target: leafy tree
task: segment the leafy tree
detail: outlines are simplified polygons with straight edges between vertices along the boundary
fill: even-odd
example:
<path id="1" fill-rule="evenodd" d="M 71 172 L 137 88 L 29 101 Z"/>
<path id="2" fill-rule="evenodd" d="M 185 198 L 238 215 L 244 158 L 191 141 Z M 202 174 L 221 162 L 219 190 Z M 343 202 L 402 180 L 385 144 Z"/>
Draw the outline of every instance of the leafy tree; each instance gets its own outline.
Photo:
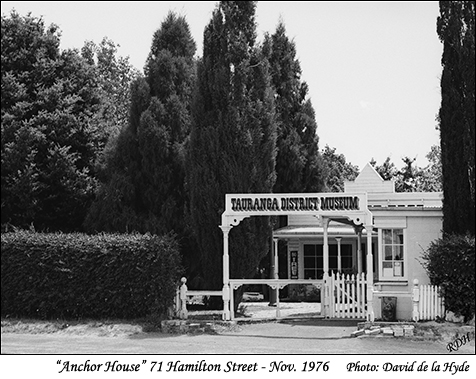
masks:
<path id="1" fill-rule="evenodd" d="M 105 135 L 92 120 L 100 105 L 100 97 L 94 68 L 75 50 L 60 51 L 59 29 L 54 25 L 45 28 L 44 21 L 29 14 L 23 18 L 14 11 L 8 16 L 2 16 L 1 31 L 1 78 L 2 82 L 1 113 L 1 157 L 2 225 L 7 223 L 22 227 L 32 225 L 38 229 L 60 230 L 65 231 L 80 229 L 86 210 L 92 200 L 96 183 L 94 176 L 94 163 L 105 142 Z"/>
<path id="2" fill-rule="evenodd" d="M 199 63 L 197 74 L 197 91 L 193 109 L 193 121 L 189 147 L 188 170 L 187 175 L 191 218 L 199 246 L 203 284 L 209 288 L 222 288 L 222 275 L 223 236 L 219 228 L 226 193 L 262 193 L 271 192 L 275 183 L 276 127 L 273 100 L 267 59 L 256 45 L 255 2 L 247 1 L 224 1 L 219 3 L 205 29 L 203 57 Z M 253 217 L 243 221 L 230 231 L 230 276 L 236 278 L 249 277 L 255 274 L 260 259 L 268 253 L 271 230 L 270 220 L 266 217 Z"/>
<path id="3" fill-rule="evenodd" d="M 107 145 L 98 160 L 99 170 L 104 170 L 107 162 L 107 158 L 115 146 L 119 132 L 126 126 L 129 120 L 129 112 L 131 100 L 131 84 L 139 75 L 139 71 L 132 66 L 129 61 L 129 57 L 122 57 L 117 55 L 117 51 L 118 45 L 105 36 L 98 46 L 92 41 L 86 41 L 81 51 L 81 55 L 87 60 L 89 64 L 95 67 L 101 93 L 101 103 L 98 111 L 94 116 L 94 120 L 101 129 L 108 139 Z"/>
<path id="4" fill-rule="evenodd" d="M 151 49 L 145 67 L 145 77 L 140 77 L 135 80 L 131 88 L 131 103 L 129 124 L 119 133 L 116 146 L 107 162 L 108 166 L 106 181 L 99 191 L 95 202 L 91 208 L 87 221 L 87 226 L 90 231 L 150 232 L 160 234 L 173 231 L 181 235 L 186 228 L 184 221 L 184 214 L 186 203 L 186 195 L 184 189 L 184 144 L 190 128 L 190 109 L 194 80 L 194 61 L 195 45 L 185 18 L 170 12 L 154 34 Z"/>
<path id="5" fill-rule="evenodd" d="M 393 162 L 391 162 L 390 157 L 387 157 L 385 161 L 382 165 L 377 165 L 377 163 L 373 157 L 370 163 L 370 164 L 384 180 L 390 180 L 395 178 L 398 174 L 398 170 Z"/>
<path id="6" fill-rule="evenodd" d="M 326 180 L 326 191 L 331 192 L 344 192 L 344 182 L 355 180 L 355 179 L 359 173 L 358 167 L 353 165 L 349 162 L 347 162 L 344 154 L 336 154 L 336 148 L 331 148 L 327 144 L 321 154 L 324 162 L 324 172 Z"/>
<path id="7" fill-rule="evenodd" d="M 442 176 L 441 157 L 441 147 L 438 145 L 434 145 L 426 156 L 429 162 L 429 164 L 422 170 L 421 175 L 421 181 L 420 190 L 427 192 L 442 192 L 442 184 L 443 180 Z"/>
<path id="8" fill-rule="evenodd" d="M 280 21 L 274 34 L 265 36 L 263 50 L 269 61 L 273 87 L 276 93 L 275 98 L 277 120 L 278 122 L 276 170 L 277 177 L 273 192 L 277 193 L 296 192 L 320 192 L 324 186 L 321 163 L 318 145 L 318 137 L 316 133 L 317 125 L 315 119 L 315 114 L 311 101 L 307 99 L 308 91 L 307 83 L 302 81 L 300 64 L 296 56 L 296 50 L 295 43 L 287 38 L 284 24 Z"/>
<path id="9" fill-rule="evenodd" d="M 415 192 L 420 189 L 418 184 L 420 181 L 421 174 L 421 170 L 415 165 L 416 158 L 410 158 L 407 156 L 401 159 L 405 163 L 402 169 L 398 171 L 397 175 L 397 179 L 395 187 L 396 192 Z"/>
<path id="10" fill-rule="evenodd" d="M 430 151 L 427 155 L 429 163 L 426 167 L 421 168 L 415 164 L 416 158 L 411 158 L 407 157 L 401 158 L 404 164 L 402 168 L 398 169 L 388 156 L 382 165 L 378 165 L 373 158 L 370 163 L 384 180 L 395 180 L 395 192 L 434 192 L 441 191 L 442 185 L 440 151 L 438 146 L 432 146 Z"/>
<path id="11" fill-rule="evenodd" d="M 475 1 L 440 1 L 440 15 L 437 21 L 437 32 L 443 45 L 441 87 L 442 100 L 439 115 L 439 125 L 441 141 L 441 154 L 444 198 L 443 207 L 443 229 L 444 233 L 470 234 L 474 236 L 475 232 L 475 105 Z"/>

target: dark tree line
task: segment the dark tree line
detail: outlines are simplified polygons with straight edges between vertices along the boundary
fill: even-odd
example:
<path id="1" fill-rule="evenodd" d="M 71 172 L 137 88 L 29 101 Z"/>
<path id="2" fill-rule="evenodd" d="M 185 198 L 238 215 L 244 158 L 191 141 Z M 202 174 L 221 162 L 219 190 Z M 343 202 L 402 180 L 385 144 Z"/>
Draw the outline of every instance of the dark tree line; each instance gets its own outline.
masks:
<path id="1" fill-rule="evenodd" d="M 117 57 L 116 45 L 106 38 L 98 45 L 88 40 L 81 50 L 59 51 L 59 34 L 56 25 L 46 28 L 42 20 L 29 15 L 22 17 L 14 12 L 8 17 L 2 15 L 2 224 L 46 230 L 109 232 L 174 233 L 181 241 L 187 269 L 197 273 L 221 270 L 222 238 L 218 227 L 224 204 L 224 194 L 230 192 L 264 192 L 319 191 L 324 189 L 326 169 L 318 148 L 317 126 L 312 105 L 307 98 L 308 87 L 300 78 L 301 71 L 294 43 L 287 38 L 284 25 L 280 22 L 274 35 L 266 35 L 262 46 L 256 43 L 255 2 L 225 2 L 218 3 L 204 34 L 204 48 L 202 58 L 194 58 L 196 47 L 185 18 L 169 13 L 155 34 L 142 76 L 133 69 L 126 58 Z M 266 217 L 246 221 L 232 232 L 232 276 L 250 276 L 269 249 L 268 237 L 275 221 Z M 217 283 L 205 283 L 209 286 L 219 286 L 221 275 L 212 275 Z"/>

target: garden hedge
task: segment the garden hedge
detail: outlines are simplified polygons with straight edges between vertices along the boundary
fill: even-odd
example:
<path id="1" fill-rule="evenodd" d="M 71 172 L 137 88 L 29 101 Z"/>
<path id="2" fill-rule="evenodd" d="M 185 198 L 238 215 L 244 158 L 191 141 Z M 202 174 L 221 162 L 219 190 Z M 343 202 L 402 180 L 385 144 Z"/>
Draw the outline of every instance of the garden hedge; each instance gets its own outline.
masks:
<path id="1" fill-rule="evenodd" d="M 1 242 L 1 316 L 45 318 L 116 318 L 127 319 L 166 314 L 168 307 L 172 305 L 181 272 L 178 246 L 175 237 L 132 234 L 106 234 L 98 235 L 50 233 L 19 232 L 2 233 Z"/>
<path id="2" fill-rule="evenodd" d="M 475 237 L 468 235 L 454 235 L 447 235 L 431 243 L 429 247 L 425 252 L 423 256 L 425 268 L 433 285 L 437 285 L 441 287 L 444 298 L 446 311 L 451 311 L 457 315 L 463 315 L 466 322 L 472 319 L 475 314 Z"/>

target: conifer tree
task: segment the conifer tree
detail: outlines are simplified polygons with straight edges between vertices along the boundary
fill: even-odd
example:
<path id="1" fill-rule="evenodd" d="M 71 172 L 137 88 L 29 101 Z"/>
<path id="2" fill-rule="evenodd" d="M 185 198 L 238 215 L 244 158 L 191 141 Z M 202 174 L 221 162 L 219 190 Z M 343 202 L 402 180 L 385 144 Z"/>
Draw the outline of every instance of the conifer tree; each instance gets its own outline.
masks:
<path id="1" fill-rule="evenodd" d="M 137 79 L 133 84 L 131 90 L 131 105 L 128 125 L 119 134 L 116 148 L 108 159 L 107 180 L 98 193 L 97 200 L 90 211 L 87 224 L 90 231 L 148 232 L 161 234 L 173 231 L 181 236 L 185 232 L 184 215 L 186 196 L 184 189 L 184 144 L 190 128 L 190 110 L 195 74 L 194 54 L 196 47 L 185 18 L 170 12 L 153 36 L 152 46 L 144 70 L 145 76 Z"/>
<path id="2" fill-rule="evenodd" d="M 276 95 L 276 113 L 278 122 L 276 170 L 277 177 L 273 192 L 277 193 L 308 192 L 318 192 L 324 189 L 323 163 L 318 148 L 318 137 L 316 133 L 317 126 L 314 109 L 308 96 L 308 85 L 301 80 L 301 70 L 300 63 L 296 56 L 296 44 L 287 37 L 284 22 L 279 22 L 274 35 L 266 35 L 263 47 L 264 52 L 268 57 L 270 63 L 272 82 Z"/>
<path id="3" fill-rule="evenodd" d="M 474 236 L 475 232 L 475 60 L 475 1 L 440 1 L 440 15 L 437 22 L 437 31 L 440 39 L 443 44 L 441 90 L 442 99 L 439 114 L 439 124 L 441 144 L 441 154 L 444 198 L 443 205 L 443 232 L 448 233 L 469 233 Z"/>
<path id="4" fill-rule="evenodd" d="M 189 146 L 188 171 L 188 190 L 190 194 L 190 213 L 200 250 L 203 287 L 222 289 L 222 276 L 223 236 L 220 227 L 226 193 L 266 193 L 272 191 L 275 181 L 276 132 L 273 101 L 267 60 L 255 43 L 256 35 L 255 13 L 256 3 L 251 1 L 224 1 L 219 3 L 205 29 L 203 57 L 199 63 L 197 73 L 197 90 L 193 111 L 193 123 Z M 230 277 L 235 278 L 253 277 L 261 258 L 268 253 L 271 228 L 269 217 L 252 217 L 244 220 L 230 231 Z"/>
<path id="5" fill-rule="evenodd" d="M 131 84 L 139 76 L 139 71 L 130 64 L 129 57 L 122 57 L 117 55 L 119 45 L 115 44 L 110 38 L 104 37 L 98 45 L 92 41 L 86 41 L 81 50 L 81 54 L 87 61 L 92 66 L 96 69 L 95 75 L 99 83 L 101 95 L 101 103 L 98 111 L 94 116 L 94 123 L 97 124 L 107 138 L 107 143 L 97 160 L 97 173 L 98 177 L 102 177 L 103 171 L 106 167 L 108 157 L 116 145 L 118 133 L 128 124 L 131 98 Z"/>

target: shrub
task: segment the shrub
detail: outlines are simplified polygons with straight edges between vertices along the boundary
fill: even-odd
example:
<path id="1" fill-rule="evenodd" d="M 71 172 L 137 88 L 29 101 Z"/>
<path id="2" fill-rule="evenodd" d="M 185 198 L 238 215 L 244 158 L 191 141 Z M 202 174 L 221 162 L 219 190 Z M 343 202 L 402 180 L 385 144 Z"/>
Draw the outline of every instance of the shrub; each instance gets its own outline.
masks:
<path id="1" fill-rule="evenodd" d="M 475 313 L 475 237 L 467 235 L 447 235 L 431 243 L 428 249 L 423 253 L 423 264 L 428 274 L 432 284 L 440 286 L 444 297 L 446 310 L 454 312 L 458 316 L 463 315 L 466 322 L 472 319 Z"/>
<path id="2" fill-rule="evenodd" d="M 52 318 L 122 318 L 129 319 L 164 314 L 173 301 L 180 273 L 180 262 L 177 242 L 173 236 L 159 236 L 132 234 L 105 234 L 99 235 L 21 232 L 2 234 L 1 247 L 1 316 L 9 315 L 19 317 Z"/>

